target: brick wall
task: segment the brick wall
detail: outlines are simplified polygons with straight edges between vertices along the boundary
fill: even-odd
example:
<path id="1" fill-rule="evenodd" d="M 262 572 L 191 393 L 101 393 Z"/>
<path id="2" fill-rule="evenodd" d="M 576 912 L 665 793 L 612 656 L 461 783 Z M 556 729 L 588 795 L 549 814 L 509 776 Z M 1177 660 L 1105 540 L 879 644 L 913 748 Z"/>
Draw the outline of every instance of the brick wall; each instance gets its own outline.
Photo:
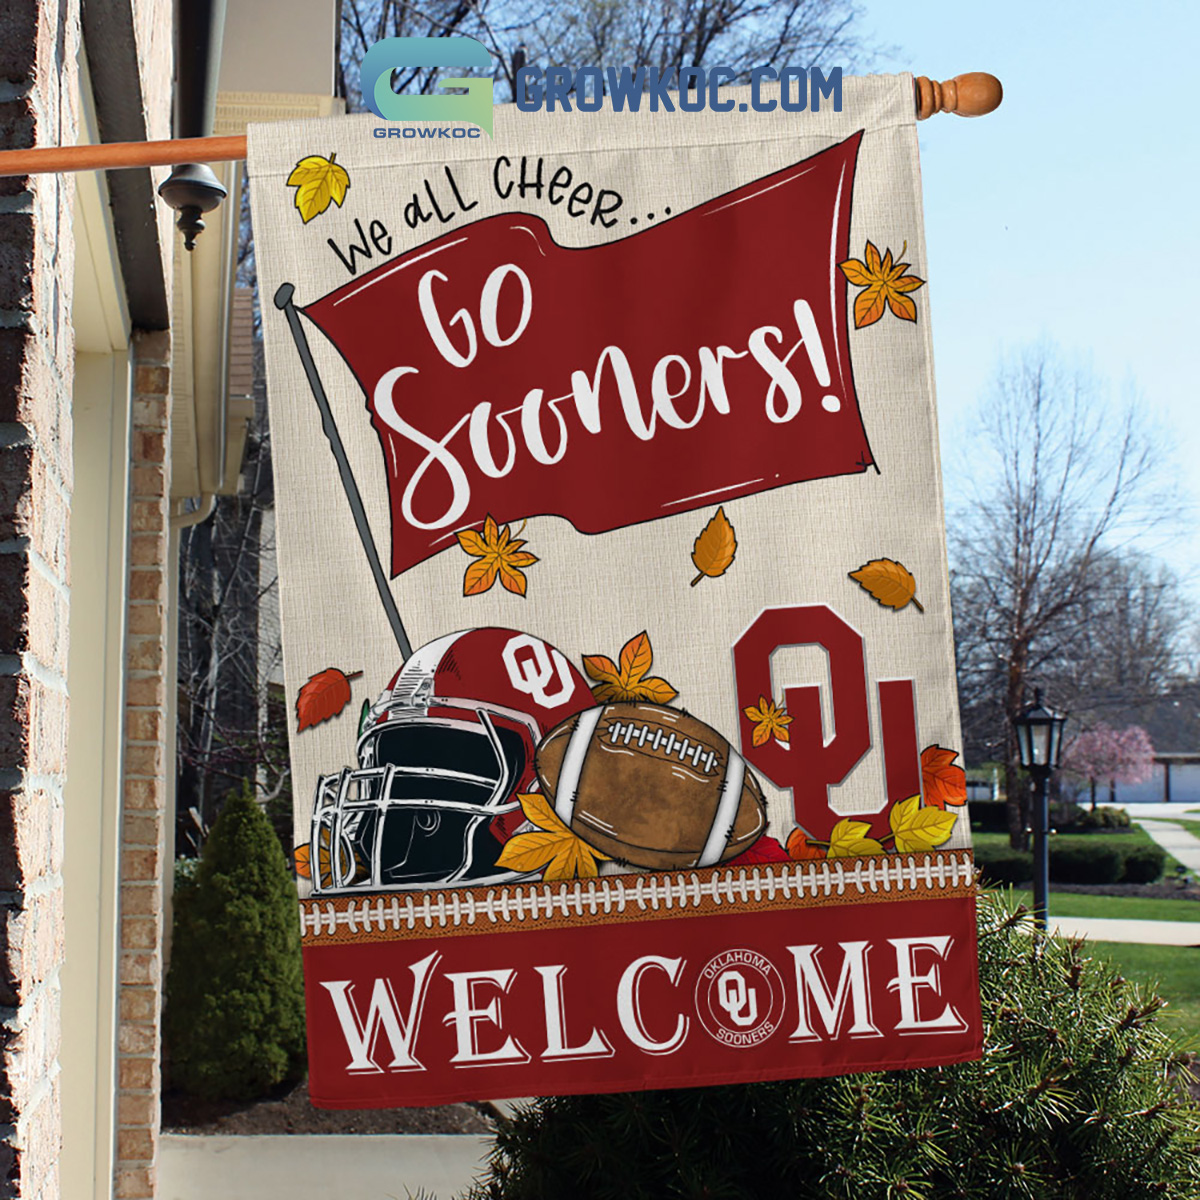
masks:
<path id="1" fill-rule="evenodd" d="M 73 182 L 46 174 L 35 178 L 0 179 L 0 1195 L 32 1200 L 58 1197 L 57 1161 L 61 1134 L 58 1086 L 59 974 L 63 950 L 62 885 L 62 821 L 68 709 L 66 681 L 69 576 L 67 534 L 72 479 L 70 401 L 74 351 L 69 315 L 73 269 L 71 229 Z M 76 139 L 78 0 L 7 0 L 0 4 L 0 148 L 70 143 Z"/>
<path id="2" fill-rule="evenodd" d="M 124 737 L 124 780 L 121 836 L 120 941 L 118 1035 L 118 1099 L 115 1195 L 122 1200 L 154 1197 L 159 1123 L 163 916 L 167 821 L 165 694 L 167 643 L 167 550 L 169 538 L 169 334 L 140 333 L 133 340 L 134 385 L 131 471 L 129 604 L 126 633 L 126 703 Z"/>

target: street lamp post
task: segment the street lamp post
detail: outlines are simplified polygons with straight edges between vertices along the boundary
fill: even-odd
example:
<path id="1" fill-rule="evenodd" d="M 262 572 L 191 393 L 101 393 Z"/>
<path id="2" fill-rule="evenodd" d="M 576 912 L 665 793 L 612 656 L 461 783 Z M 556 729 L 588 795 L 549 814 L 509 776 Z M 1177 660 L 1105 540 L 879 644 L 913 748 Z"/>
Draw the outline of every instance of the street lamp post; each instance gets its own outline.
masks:
<path id="1" fill-rule="evenodd" d="M 1066 716 L 1043 705 L 1041 689 L 1036 689 L 1034 703 L 1023 710 L 1014 720 L 1021 766 L 1031 774 L 1034 780 L 1033 834 L 1034 838 L 1034 896 L 1035 922 L 1043 930 L 1047 928 L 1049 880 L 1048 857 L 1049 818 L 1047 796 L 1047 782 L 1050 772 L 1060 766 L 1063 738 Z"/>

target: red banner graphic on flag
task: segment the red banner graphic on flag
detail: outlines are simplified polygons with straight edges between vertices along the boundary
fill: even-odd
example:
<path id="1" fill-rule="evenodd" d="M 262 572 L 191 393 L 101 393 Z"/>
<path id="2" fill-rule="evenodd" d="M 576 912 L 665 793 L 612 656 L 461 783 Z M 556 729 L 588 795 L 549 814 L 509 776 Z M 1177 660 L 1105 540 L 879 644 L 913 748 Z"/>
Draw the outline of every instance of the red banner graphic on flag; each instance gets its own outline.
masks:
<path id="1" fill-rule="evenodd" d="M 599 533 L 803 481 L 864 471 L 874 464 L 856 397 L 849 359 L 845 280 L 836 265 L 847 258 L 851 197 L 860 133 L 802 162 L 613 242 L 578 250 L 557 245 L 542 219 L 522 213 L 491 217 L 447 234 L 348 283 L 302 310 L 334 343 L 362 386 L 383 448 L 390 493 L 393 577 L 454 543 L 455 531 L 481 525 L 488 514 L 503 523 L 541 514 L 564 516 L 579 532 Z"/>
<path id="2" fill-rule="evenodd" d="M 635 897 L 646 904 L 647 880 L 627 880 L 624 917 L 606 913 L 616 880 L 590 883 L 596 916 L 575 923 L 557 914 L 553 889 L 530 890 L 530 905 L 511 893 L 494 932 L 482 908 L 468 927 L 463 897 L 426 925 L 405 898 L 315 906 L 305 913 L 305 971 L 311 1099 L 316 1106 L 339 1108 L 427 1105 L 472 1098 L 615 1091 L 741 1082 L 936 1065 L 978 1057 L 981 1043 L 974 905 L 967 896 L 970 862 L 965 859 L 955 898 L 909 898 L 905 901 L 802 908 L 803 883 L 784 899 L 782 880 L 800 881 L 797 864 L 714 879 L 728 899 L 699 920 L 686 911 L 698 879 L 661 880 L 675 911 L 665 920 L 666 895 L 640 920 Z M 779 891 L 775 902 L 737 913 L 738 893 L 768 887 L 768 875 Z"/>

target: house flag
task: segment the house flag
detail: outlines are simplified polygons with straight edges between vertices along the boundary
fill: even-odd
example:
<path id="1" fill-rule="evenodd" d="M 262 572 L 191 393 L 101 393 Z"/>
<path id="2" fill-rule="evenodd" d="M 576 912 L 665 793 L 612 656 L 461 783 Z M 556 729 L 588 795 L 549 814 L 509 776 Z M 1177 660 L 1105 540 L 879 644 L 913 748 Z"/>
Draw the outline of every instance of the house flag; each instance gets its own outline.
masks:
<path id="1" fill-rule="evenodd" d="M 414 138 L 371 115 L 250 127 L 249 164 L 268 374 L 312 1101 L 327 1108 L 417 1105 L 479 1098 L 699 1085 L 935 1065 L 978 1057 L 981 1042 L 972 863 L 956 702 L 912 78 L 845 79 L 841 112 L 697 112 L 495 113 L 494 137 Z"/>

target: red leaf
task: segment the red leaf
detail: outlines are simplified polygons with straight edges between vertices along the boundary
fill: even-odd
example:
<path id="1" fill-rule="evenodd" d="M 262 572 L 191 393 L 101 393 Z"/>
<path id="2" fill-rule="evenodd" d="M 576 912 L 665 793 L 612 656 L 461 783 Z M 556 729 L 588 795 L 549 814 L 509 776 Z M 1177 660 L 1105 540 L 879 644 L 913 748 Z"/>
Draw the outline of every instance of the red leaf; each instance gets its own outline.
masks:
<path id="1" fill-rule="evenodd" d="M 948 806 L 962 806 L 967 800 L 965 773 L 962 767 L 953 764 L 959 753 L 936 744 L 926 747 L 921 754 L 922 782 L 925 804 L 943 810 Z"/>
<path id="2" fill-rule="evenodd" d="M 807 836 L 801 829 L 797 828 L 792 831 L 787 840 L 787 853 L 789 858 L 796 861 L 804 861 L 822 859 L 826 857 L 826 848 L 819 846 L 813 846 L 809 844 Z"/>
<path id="3" fill-rule="evenodd" d="M 763 835 L 758 838 L 747 850 L 722 865 L 729 867 L 750 866 L 766 863 L 790 861 L 787 853 L 777 840 L 767 835 Z"/>
<path id="4" fill-rule="evenodd" d="M 329 668 L 312 676 L 300 690 L 296 704 L 299 732 L 311 727 L 340 714 L 351 699 L 350 679 L 359 677 L 361 671 L 348 676 L 337 668 Z"/>

